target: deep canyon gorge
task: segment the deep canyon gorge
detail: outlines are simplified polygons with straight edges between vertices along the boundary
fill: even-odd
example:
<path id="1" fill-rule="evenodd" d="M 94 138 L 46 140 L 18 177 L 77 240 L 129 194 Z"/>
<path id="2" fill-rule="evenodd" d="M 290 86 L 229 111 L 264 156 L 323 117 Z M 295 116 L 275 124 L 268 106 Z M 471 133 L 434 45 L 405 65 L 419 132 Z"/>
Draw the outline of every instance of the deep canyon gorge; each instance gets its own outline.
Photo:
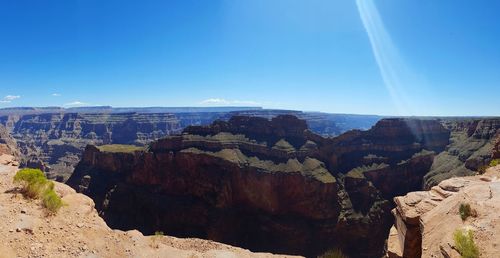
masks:
<path id="1" fill-rule="evenodd" d="M 0 112 L 2 148 L 20 157 L 21 165 L 41 167 L 53 178 L 65 181 L 76 190 L 92 198 L 100 215 L 110 227 L 124 230 L 137 229 L 146 234 L 162 231 L 172 236 L 204 238 L 258 251 L 314 257 L 332 248 L 339 248 L 351 257 L 382 257 L 386 251 L 386 239 L 395 220 L 391 211 L 395 206 L 394 197 L 433 187 L 450 177 L 473 175 L 498 155 L 500 118 L 392 118 L 260 109 L 222 110 L 174 110 L 170 112 L 154 110 L 101 110 L 13 110 Z"/>

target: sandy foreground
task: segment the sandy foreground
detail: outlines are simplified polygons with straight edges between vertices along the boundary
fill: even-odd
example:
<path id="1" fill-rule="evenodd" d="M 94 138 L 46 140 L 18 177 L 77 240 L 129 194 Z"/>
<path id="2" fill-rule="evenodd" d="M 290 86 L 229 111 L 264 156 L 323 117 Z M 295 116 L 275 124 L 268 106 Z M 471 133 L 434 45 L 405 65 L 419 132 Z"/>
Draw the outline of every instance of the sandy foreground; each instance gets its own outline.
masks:
<path id="1" fill-rule="evenodd" d="M 124 231 L 110 229 L 94 208 L 94 203 L 89 197 L 77 193 L 70 187 L 64 184 L 56 183 L 55 190 L 62 198 L 66 205 L 55 215 L 51 216 L 47 215 L 39 200 L 28 200 L 15 191 L 16 187 L 11 181 L 18 168 L 11 155 L 0 155 L 0 258 L 21 257 L 171 257 L 224 257 L 293 257 L 275 255 L 268 253 L 253 253 L 248 250 L 206 240 L 192 238 L 184 239 L 167 236 L 143 236 L 138 230 Z"/>

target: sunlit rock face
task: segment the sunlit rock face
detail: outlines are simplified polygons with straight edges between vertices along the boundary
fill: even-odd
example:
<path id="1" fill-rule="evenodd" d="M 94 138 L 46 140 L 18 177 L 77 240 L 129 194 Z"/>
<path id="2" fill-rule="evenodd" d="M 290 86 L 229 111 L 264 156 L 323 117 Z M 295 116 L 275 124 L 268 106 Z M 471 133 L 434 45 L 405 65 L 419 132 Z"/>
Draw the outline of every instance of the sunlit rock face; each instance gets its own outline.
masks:
<path id="1" fill-rule="evenodd" d="M 456 176 L 462 176 L 473 175 L 479 170 L 486 165 L 495 157 L 496 153 L 495 149 L 498 150 L 498 141 L 500 133 L 500 118 L 470 119 L 460 119 L 444 119 L 440 122 L 451 132 L 450 137 L 450 143 L 445 150 L 439 153 L 436 157 L 430 170 L 426 175 L 424 179 L 424 188 L 429 189 L 444 180 Z"/>
<path id="2" fill-rule="evenodd" d="M 285 110 L 266 110 L 258 108 L 247 108 L 243 107 L 225 108 L 129 108 L 94 107 L 73 108 L 67 109 L 52 107 L 46 108 L 16 108 L 0 109 L 0 124 L 3 124 L 16 140 L 21 155 L 22 166 L 36 167 L 46 171 L 47 176 L 63 181 L 67 179 L 80 159 L 86 144 L 100 145 L 105 144 L 132 144 L 142 146 L 146 145 L 155 140 L 165 136 L 180 133 L 182 129 L 192 125 L 207 125 L 218 119 L 229 120 L 232 116 L 242 114 L 254 117 L 272 118 L 279 115 L 294 114 L 306 120 L 311 129 L 318 134 L 332 136 L 354 128 L 361 129 L 367 129 L 381 118 L 376 116 L 313 113 Z"/>
<path id="3" fill-rule="evenodd" d="M 114 114 L 100 113 L 96 114 L 64 113 L 48 113 L 46 114 L 10 115 L 0 117 L 0 124 L 4 124 L 9 130 L 12 136 L 17 140 L 17 144 L 22 156 L 22 166 L 35 167 L 45 170 L 52 179 L 59 175 L 62 180 L 67 179 L 72 172 L 75 165 L 79 162 L 81 154 L 87 144 L 101 144 L 118 143 L 144 145 L 151 141 L 181 130 L 177 118 L 171 114 L 146 114 L 128 113 Z"/>
<path id="4" fill-rule="evenodd" d="M 334 247 L 339 247 L 353 257 L 375 257 L 384 255 L 384 242 L 392 223 L 391 202 L 393 196 L 421 188 L 423 175 L 429 170 L 436 151 L 444 150 L 449 138 L 449 131 L 443 128 L 437 120 L 384 119 L 367 131 L 352 131 L 335 138 L 325 138 L 308 130 L 306 122 L 288 114 L 270 119 L 256 117 L 236 116 L 227 121 L 217 121 L 208 126 L 194 126 L 186 128 L 182 134 L 155 141 L 144 151 L 122 152 L 105 151 L 100 147 L 88 146 L 68 184 L 93 198 L 100 213 L 112 227 L 124 229 L 136 228 L 148 234 L 160 230 L 173 235 L 185 237 L 193 236 L 211 239 L 259 251 L 314 256 Z"/>
<path id="5" fill-rule="evenodd" d="M 479 249 L 481 257 L 496 257 L 498 253 L 498 237 L 500 233 L 500 228 L 494 222 L 498 220 L 500 191 L 499 186 L 500 166 L 487 168 L 485 174 L 467 177 L 456 177 L 445 180 L 433 187 L 428 191 L 421 191 L 413 192 L 395 198 L 396 207 L 392 211 L 395 217 L 395 222 L 388 239 L 388 257 L 460 257 L 453 238 L 453 234 L 457 230 L 466 228 L 473 231 L 475 242 Z M 468 204 L 473 211 L 471 216 L 462 221 L 459 211 L 460 204 Z"/>
<path id="6" fill-rule="evenodd" d="M 5 154 L 9 155 L 13 155 L 14 157 L 18 157 L 19 153 L 17 149 L 17 146 L 15 141 L 11 136 L 8 131 L 4 126 L 0 125 L 0 155 Z"/>

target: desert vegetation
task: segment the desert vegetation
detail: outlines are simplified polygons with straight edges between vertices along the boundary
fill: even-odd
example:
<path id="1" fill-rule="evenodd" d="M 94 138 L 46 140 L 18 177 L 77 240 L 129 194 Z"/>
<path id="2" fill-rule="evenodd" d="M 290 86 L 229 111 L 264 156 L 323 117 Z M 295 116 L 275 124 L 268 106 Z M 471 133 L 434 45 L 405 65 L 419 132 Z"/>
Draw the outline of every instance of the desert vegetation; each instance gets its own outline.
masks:
<path id="1" fill-rule="evenodd" d="M 155 231 L 154 236 L 152 236 L 151 241 L 151 242 L 150 246 L 153 248 L 159 248 L 161 240 L 161 239 L 164 235 L 163 231 Z"/>
<path id="2" fill-rule="evenodd" d="M 349 258 L 339 249 L 335 248 L 327 251 L 323 254 L 317 257 L 320 258 Z"/>
<path id="3" fill-rule="evenodd" d="M 485 170 L 491 167 L 496 167 L 494 166 L 500 165 L 500 159 L 494 159 L 490 161 L 491 162 L 487 164 L 480 167 L 479 167 L 478 171 L 481 175 L 482 174 L 487 171 Z"/>
<path id="4" fill-rule="evenodd" d="M 21 185 L 21 190 L 24 195 L 29 198 L 36 199 L 41 199 L 44 207 L 51 213 L 56 213 L 63 205 L 61 198 L 55 193 L 54 188 L 54 182 L 47 179 L 42 171 L 38 169 L 25 168 L 20 170 L 15 174 L 14 178 L 14 182 Z"/>
<path id="5" fill-rule="evenodd" d="M 474 242 L 473 232 L 470 230 L 461 229 L 457 229 L 454 233 L 453 236 L 456 250 L 460 253 L 461 257 L 466 258 L 475 258 L 479 257 L 479 250 L 477 246 Z"/>
<path id="6" fill-rule="evenodd" d="M 462 220 L 465 221 L 468 217 L 473 216 L 475 216 L 475 210 L 471 208 L 470 204 L 466 203 L 461 203 L 459 207 L 459 213 Z"/>
<path id="7" fill-rule="evenodd" d="M 496 166 L 500 164 L 500 159 L 493 159 L 489 164 L 490 167 L 492 167 Z"/>
<path id="8" fill-rule="evenodd" d="M 115 144 L 110 144 L 108 145 L 103 145 L 98 147 L 100 151 L 107 152 L 118 152 L 129 153 L 142 150 L 144 149 L 143 147 L 135 146 L 135 145 Z"/>

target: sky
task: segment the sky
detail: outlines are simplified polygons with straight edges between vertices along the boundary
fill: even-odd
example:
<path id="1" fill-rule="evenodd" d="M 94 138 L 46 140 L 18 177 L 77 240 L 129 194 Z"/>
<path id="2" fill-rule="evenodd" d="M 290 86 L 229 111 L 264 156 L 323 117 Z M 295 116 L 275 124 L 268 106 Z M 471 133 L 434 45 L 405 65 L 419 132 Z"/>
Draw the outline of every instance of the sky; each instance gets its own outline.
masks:
<path id="1" fill-rule="evenodd" d="M 0 0 L 0 107 L 27 106 L 62 106 L 66 107 L 104 105 L 120 107 L 159 106 L 252 106 L 322 112 L 391 115 L 428 115 L 439 116 L 500 115 L 498 96 L 500 89 L 500 1 L 407 0 L 212 0 L 145 0 L 137 1 L 115 0 L 62 0 L 56 1 Z"/>

